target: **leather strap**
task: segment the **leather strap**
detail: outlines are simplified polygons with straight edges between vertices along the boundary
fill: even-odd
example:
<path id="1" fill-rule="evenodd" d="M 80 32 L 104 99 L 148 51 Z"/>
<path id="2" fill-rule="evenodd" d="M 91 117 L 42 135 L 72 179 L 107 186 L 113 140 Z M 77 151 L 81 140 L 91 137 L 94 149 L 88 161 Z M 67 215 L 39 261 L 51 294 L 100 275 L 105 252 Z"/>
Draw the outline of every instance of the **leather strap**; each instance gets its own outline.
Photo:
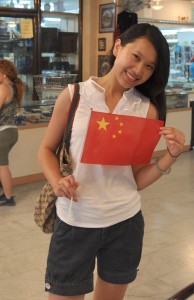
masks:
<path id="1" fill-rule="evenodd" d="M 72 127 L 73 122 L 76 110 L 78 106 L 80 97 L 79 92 L 79 83 L 75 83 L 74 86 L 74 92 L 70 107 L 68 117 L 66 128 L 63 140 L 63 143 L 65 143 L 67 152 L 69 153 L 69 150 Z"/>

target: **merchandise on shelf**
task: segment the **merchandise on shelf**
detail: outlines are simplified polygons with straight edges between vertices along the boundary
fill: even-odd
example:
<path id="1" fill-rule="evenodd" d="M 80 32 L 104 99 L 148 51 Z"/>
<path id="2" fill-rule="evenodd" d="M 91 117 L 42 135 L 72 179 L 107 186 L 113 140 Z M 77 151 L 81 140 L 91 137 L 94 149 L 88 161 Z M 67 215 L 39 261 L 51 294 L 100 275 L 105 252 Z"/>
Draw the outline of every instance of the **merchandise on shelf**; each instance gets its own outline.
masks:
<path id="1" fill-rule="evenodd" d="M 46 75 L 42 74 L 40 75 L 34 75 L 34 79 L 35 89 L 38 95 L 40 101 L 41 100 L 56 100 L 58 96 L 62 91 L 69 83 L 73 83 L 76 81 L 77 75 L 78 74 L 65 74 L 58 76 L 60 75 Z"/>

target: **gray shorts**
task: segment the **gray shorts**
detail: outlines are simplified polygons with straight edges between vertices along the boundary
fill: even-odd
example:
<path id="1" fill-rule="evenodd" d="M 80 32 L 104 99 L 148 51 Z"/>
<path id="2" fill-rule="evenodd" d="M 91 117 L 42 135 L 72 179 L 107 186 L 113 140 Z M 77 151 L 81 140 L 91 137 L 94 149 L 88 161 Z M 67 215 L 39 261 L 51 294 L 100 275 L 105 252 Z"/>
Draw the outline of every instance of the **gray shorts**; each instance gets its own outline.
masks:
<path id="1" fill-rule="evenodd" d="M 1 131 L 0 132 L 0 166 L 8 165 L 9 163 L 8 159 L 9 153 L 13 146 L 14 146 L 18 139 L 18 130 L 19 129 L 10 127 L 10 128 L 5 129 Z"/>
<path id="2" fill-rule="evenodd" d="M 135 280 L 139 263 L 141 258 L 144 229 L 144 220 L 141 211 L 132 218 L 106 228 L 84 228 L 71 226 L 63 222 L 58 218 L 55 221 L 55 226 L 50 245 L 45 280 L 45 290 L 56 295 L 67 296 L 76 296 L 85 294 L 93 291 L 93 274 L 95 266 L 95 262 L 97 257 L 97 271 L 100 278 L 107 282 L 115 284 L 127 284 Z"/>

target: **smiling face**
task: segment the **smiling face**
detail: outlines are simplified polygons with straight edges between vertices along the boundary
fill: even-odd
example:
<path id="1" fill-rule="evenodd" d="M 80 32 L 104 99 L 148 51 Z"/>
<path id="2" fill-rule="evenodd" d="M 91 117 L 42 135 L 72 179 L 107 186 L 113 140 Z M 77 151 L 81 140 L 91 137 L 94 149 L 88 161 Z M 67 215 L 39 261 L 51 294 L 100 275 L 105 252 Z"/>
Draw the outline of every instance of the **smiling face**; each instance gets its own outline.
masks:
<path id="1" fill-rule="evenodd" d="M 125 45 L 126 46 L 121 46 L 121 41 L 118 39 L 115 43 L 113 52 L 116 58 L 113 68 L 117 80 L 120 85 L 121 86 L 126 89 L 132 88 L 145 82 L 151 77 L 155 69 L 157 61 L 157 54 L 155 49 L 151 42 L 146 38 L 142 37 L 137 39 L 134 41 Z"/>

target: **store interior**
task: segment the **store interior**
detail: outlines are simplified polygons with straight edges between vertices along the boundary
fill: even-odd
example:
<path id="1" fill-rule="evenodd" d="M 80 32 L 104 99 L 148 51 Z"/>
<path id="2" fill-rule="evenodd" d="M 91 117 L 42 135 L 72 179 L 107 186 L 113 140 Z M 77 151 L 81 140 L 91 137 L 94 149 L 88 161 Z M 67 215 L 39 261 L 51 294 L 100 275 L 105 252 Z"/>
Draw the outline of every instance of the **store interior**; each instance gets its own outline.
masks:
<path id="1" fill-rule="evenodd" d="M 194 220 L 193 216 L 194 206 L 193 198 L 194 188 L 193 180 L 194 152 L 194 75 L 192 69 L 194 53 L 194 1 L 190 0 L 129 0 L 59 0 L 54 1 L 44 0 L 40 1 L 28 0 L 0 0 L 0 58 L 9 59 L 15 63 L 26 88 L 21 111 L 17 114 L 15 119 L 19 132 L 19 138 L 18 142 L 10 153 L 10 168 L 13 176 L 14 194 L 17 205 L 13 208 L 3 206 L 0 210 L 0 300 L 45 300 L 49 297 L 44 291 L 44 276 L 47 252 L 50 239 L 50 235 L 43 234 L 35 224 L 33 218 L 33 211 L 34 205 L 45 179 L 37 159 L 37 153 L 50 119 L 56 99 L 60 93 L 68 84 L 88 79 L 91 75 L 99 76 L 101 62 L 106 61 L 108 53 L 112 46 L 114 31 L 117 21 L 117 14 L 125 10 L 136 13 L 138 17 L 138 22 L 148 22 L 158 26 L 166 38 L 170 48 L 170 74 L 168 83 L 166 87 L 167 103 L 167 125 L 176 127 L 185 132 L 186 138 L 184 153 L 179 157 L 169 176 L 163 176 L 161 180 L 149 188 L 141 192 L 143 209 L 146 223 L 144 249 L 140 270 L 136 281 L 130 285 L 124 300 L 166 300 L 176 292 L 193 282 L 194 266 L 194 237 L 193 232 Z M 100 28 L 100 8 L 108 3 L 114 6 L 113 25 L 113 30 L 102 32 Z M 167 150 L 164 140 L 160 140 L 152 157 L 161 156 Z M 104 46 L 99 49 L 99 38 L 103 40 Z M 92 300 L 92 293 L 86 296 L 86 300 Z"/>
<path id="2" fill-rule="evenodd" d="M 190 68 L 192 64 L 190 60 L 194 55 L 194 46 L 192 14 L 194 4 L 188 0 L 169 1 L 163 0 L 159 1 L 160 9 L 155 1 L 146 1 L 141 4 L 137 1 L 118 0 L 111 3 L 104 0 L 92 1 L 87 0 L 79 1 L 42 1 L 39 6 L 37 2 L 25 0 L 25 7 L 17 8 L 18 1 L 13 0 L 14 7 L 7 1 L 2 1 L 0 5 L 3 5 L 0 14 L 0 57 L 14 61 L 26 86 L 21 112 L 17 113 L 15 120 L 19 130 L 20 137 L 19 142 L 11 154 L 11 167 L 13 172 L 14 184 L 17 184 L 40 180 L 43 176 L 35 154 L 43 137 L 54 108 L 55 101 L 63 89 L 70 83 L 77 82 L 88 79 L 91 75 L 99 76 L 109 68 L 108 61 L 108 54 L 112 46 L 114 33 L 117 23 L 117 15 L 123 11 L 134 11 L 138 18 L 138 22 L 148 22 L 158 26 L 168 41 L 170 52 L 170 74 L 168 83 L 166 87 L 167 105 L 167 123 L 175 127 L 180 126 L 180 118 L 185 120 L 182 126 L 186 134 L 186 145 L 184 150 L 187 151 L 193 147 L 194 139 L 193 120 L 192 116 L 193 112 L 192 107 L 194 96 L 194 83 Z M 100 28 L 101 10 L 106 4 L 111 5 L 112 20 L 112 26 L 110 30 Z M 162 155 L 166 144 L 161 140 L 155 151 L 154 155 Z M 26 151 L 20 156 L 23 142 L 26 146 Z M 99 40 L 104 42 L 103 48 L 99 49 Z M 28 136 L 34 135 L 33 142 Z M 27 160 L 30 154 L 32 163 Z M 20 157 L 17 161 L 13 157 Z"/>

